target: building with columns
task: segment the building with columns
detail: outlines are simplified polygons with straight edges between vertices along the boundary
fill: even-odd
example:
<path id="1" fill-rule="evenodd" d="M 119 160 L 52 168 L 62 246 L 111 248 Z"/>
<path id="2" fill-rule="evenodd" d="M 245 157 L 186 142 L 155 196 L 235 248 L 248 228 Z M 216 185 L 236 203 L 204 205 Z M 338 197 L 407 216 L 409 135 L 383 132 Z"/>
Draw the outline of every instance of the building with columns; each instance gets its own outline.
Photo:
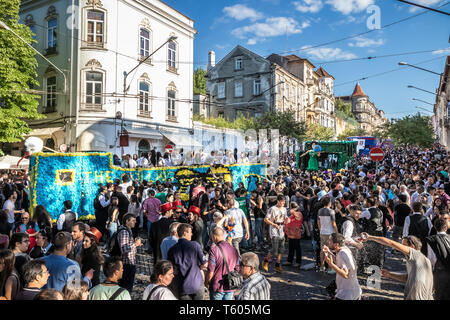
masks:
<path id="1" fill-rule="evenodd" d="M 48 117 L 44 120 L 29 122 L 33 132 L 29 135 L 43 138 L 45 145 L 58 150 L 60 145 L 66 144 L 70 151 L 105 151 L 120 155 L 124 153 L 139 154 L 155 148 L 159 151 L 164 151 L 164 146 L 169 143 L 179 147 L 202 147 L 193 138 L 192 104 L 193 98 L 193 43 L 195 34 L 194 21 L 163 2 L 158 0 L 89 0 L 72 1 L 23 0 L 20 10 L 21 22 L 29 25 L 35 35 L 34 47 L 63 71 L 67 79 L 67 88 L 65 92 L 63 75 L 38 56 L 37 76 L 41 86 L 35 89 L 42 93 L 38 110 Z M 128 135 L 128 147 L 119 147 L 120 134 Z M 124 72 L 129 72 L 142 62 L 140 66 L 128 75 L 124 87 Z M 14 146 L 11 153 L 19 153 L 20 147 Z"/>

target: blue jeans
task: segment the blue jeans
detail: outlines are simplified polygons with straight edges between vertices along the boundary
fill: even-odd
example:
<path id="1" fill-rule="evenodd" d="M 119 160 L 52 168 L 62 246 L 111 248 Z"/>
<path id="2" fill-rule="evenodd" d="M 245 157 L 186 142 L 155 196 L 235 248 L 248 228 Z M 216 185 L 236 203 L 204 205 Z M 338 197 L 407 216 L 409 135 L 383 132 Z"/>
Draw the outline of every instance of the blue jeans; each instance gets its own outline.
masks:
<path id="1" fill-rule="evenodd" d="M 264 218 L 256 218 L 255 221 L 255 232 L 258 239 L 258 244 L 261 245 L 263 244 L 263 240 L 262 227 L 264 220 Z"/>
<path id="2" fill-rule="evenodd" d="M 232 300 L 234 292 L 211 292 L 210 295 L 210 300 Z"/>
<path id="3" fill-rule="evenodd" d="M 111 238 L 113 234 L 117 231 L 118 227 L 117 223 L 115 222 L 111 222 L 108 227 L 109 235 L 110 233 L 110 238 Z"/>

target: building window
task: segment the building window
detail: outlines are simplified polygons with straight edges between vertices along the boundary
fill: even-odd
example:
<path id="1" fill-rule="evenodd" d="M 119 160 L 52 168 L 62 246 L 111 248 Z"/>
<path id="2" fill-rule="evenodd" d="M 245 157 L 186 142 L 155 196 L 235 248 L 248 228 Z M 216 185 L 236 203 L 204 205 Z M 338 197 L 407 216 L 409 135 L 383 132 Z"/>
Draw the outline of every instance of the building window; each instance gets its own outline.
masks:
<path id="1" fill-rule="evenodd" d="M 54 110 L 56 106 L 56 76 L 53 76 L 46 78 L 46 111 Z"/>
<path id="2" fill-rule="evenodd" d="M 254 93 L 255 97 L 256 95 L 260 95 L 261 93 L 261 80 L 254 80 Z"/>
<path id="3" fill-rule="evenodd" d="M 176 69 L 176 63 L 177 47 L 176 43 L 174 41 L 170 41 L 168 44 L 168 65 L 169 69 Z"/>
<path id="4" fill-rule="evenodd" d="M 139 83 L 139 115 L 146 116 L 150 117 L 150 100 L 149 96 L 150 90 L 150 85 L 147 83 L 143 81 Z"/>
<path id="5" fill-rule="evenodd" d="M 87 23 L 88 21 L 87 30 L 87 37 L 88 45 L 103 46 L 104 40 L 104 13 L 100 11 L 92 10 L 87 11 Z"/>
<path id="6" fill-rule="evenodd" d="M 138 154 L 140 158 L 143 154 L 148 154 L 150 151 L 150 145 L 148 141 L 146 140 L 141 140 L 138 145 Z"/>
<path id="7" fill-rule="evenodd" d="M 235 83 L 235 97 L 242 97 L 243 95 L 243 83 L 240 81 L 236 82 Z"/>
<path id="8" fill-rule="evenodd" d="M 57 18 L 53 18 L 47 21 L 47 48 L 56 48 L 56 44 L 57 26 Z"/>
<path id="9" fill-rule="evenodd" d="M 102 96 L 103 78 L 103 74 L 99 72 L 86 72 L 86 104 L 91 105 L 101 105 L 102 103 Z"/>
<path id="10" fill-rule="evenodd" d="M 218 83 L 218 99 L 221 99 L 225 98 L 225 82 L 222 82 Z"/>
<path id="11" fill-rule="evenodd" d="M 176 91 L 172 90 L 174 89 L 169 89 L 168 92 L 168 107 L 167 111 L 168 119 L 171 120 L 176 120 Z"/>
<path id="12" fill-rule="evenodd" d="M 143 28 L 141 28 L 140 31 L 140 56 L 144 58 L 149 56 L 150 54 L 150 31 L 147 30 Z"/>
<path id="13" fill-rule="evenodd" d="M 237 58 L 235 61 L 235 69 L 238 70 L 242 70 L 243 68 L 243 62 L 242 58 Z"/>

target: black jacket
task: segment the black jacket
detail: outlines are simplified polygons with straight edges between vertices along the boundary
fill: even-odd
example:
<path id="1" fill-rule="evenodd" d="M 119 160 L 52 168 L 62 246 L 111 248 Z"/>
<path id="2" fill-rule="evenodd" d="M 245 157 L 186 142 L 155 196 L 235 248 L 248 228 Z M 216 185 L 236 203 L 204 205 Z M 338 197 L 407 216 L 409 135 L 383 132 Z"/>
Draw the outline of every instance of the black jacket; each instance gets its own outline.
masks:
<path id="1" fill-rule="evenodd" d="M 150 230 L 150 235 L 149 239 L 153 252 L 154 259 L 154 263 L 161 259 L 162 259 L 162 255 L 160 247 L 163 239 L 170 235 L 170 229 L 171 221 L 166 218 L 162 218 L 152 224 Z"/>

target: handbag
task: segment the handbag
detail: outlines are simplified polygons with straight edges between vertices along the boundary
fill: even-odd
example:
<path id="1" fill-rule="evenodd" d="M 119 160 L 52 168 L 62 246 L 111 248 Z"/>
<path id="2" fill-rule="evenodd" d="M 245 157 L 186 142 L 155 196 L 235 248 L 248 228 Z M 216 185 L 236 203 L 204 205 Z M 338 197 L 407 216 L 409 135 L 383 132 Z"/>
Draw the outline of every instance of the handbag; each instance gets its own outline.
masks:
<path id="1" fill-rule="evenodd" d="M 242 285 L 243 281 L 243 279 L 242 275 L 238 272 L 234 271 L 230 272 L 229 267 L 227 262 L 223 251 L 219 243 L 217 246 L 221 252 L 225 266 L 226 266 L 227 274 L 223 275 L 223 281 L 224 289 L 227 290 L 235 290 L 239 289 Z"/>

